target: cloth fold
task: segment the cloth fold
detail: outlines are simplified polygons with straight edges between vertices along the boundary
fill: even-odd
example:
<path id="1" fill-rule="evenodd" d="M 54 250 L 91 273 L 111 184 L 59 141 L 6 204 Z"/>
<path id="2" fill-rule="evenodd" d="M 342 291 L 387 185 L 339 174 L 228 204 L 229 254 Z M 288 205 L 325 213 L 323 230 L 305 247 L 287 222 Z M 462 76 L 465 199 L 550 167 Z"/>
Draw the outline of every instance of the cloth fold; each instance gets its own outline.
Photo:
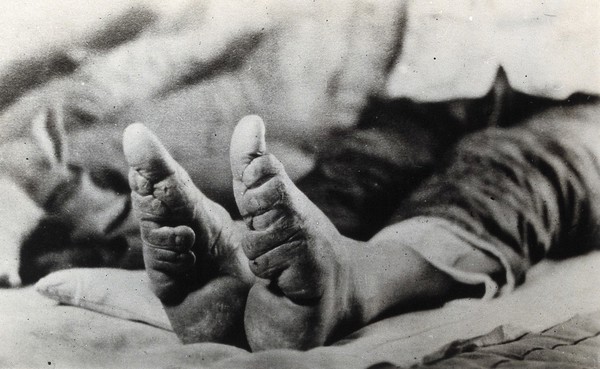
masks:
<path id="1" fill-rule="evenodd" d="M 408 7 L 407 17 L 408 21 L 401 55 L 395 62 L 387 81 L 386 94 L 390 97 L 407 97 L 420 101 L 438 101 L 460 98 L 477 98 L 487 94 L 500 67 L 506 72 L 511 88 L 531 95 L 563 100 L 574 93 L 600 94 L 600 8 L 594 0 L 584 0 L 573 2 L 554 0 L 541 2 L 530 0 L 517 2 L 453 0 L 420 1 L 410 0 Z"/>

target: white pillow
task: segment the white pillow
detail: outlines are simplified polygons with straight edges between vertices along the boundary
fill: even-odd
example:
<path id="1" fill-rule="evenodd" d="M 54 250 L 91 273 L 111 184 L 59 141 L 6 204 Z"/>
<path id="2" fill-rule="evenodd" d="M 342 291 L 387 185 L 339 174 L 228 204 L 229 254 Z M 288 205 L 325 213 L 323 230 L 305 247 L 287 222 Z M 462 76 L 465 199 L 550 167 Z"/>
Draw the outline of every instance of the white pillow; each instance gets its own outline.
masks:
<path id="1" fill-rule="evenodd" d="M 167 330 L 172 330 L 170 323 L 159 300 L 150 289 L 147 274 L 142 270 L 135 271 L 109 268 L 78 268 L 58 271 L 51 274 L 38 281 L 35 287 L 38 292 L 45 296 L 61 303 L 75 306 L 123 319 L 143 322 Z"/>

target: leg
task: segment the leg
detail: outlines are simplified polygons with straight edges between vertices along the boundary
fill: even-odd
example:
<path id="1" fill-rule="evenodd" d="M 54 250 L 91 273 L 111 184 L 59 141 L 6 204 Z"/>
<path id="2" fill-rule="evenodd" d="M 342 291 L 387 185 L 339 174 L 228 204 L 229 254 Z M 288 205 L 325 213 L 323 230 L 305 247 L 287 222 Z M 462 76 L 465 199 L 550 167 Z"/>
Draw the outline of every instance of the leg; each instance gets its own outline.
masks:
<path id="1" fill-rule="evenodd" d="M 204 196 L 194 185 L 187 174 L 171 157 L 153 134 L 142 125 L 134 124 L 127 128 L 124 134 L 124 151 L 130 167 L 130 182 L 133 206 L 139 218 L 143 245 L 144 262 L 154 291 L 162 302 L 175 330 L 185 342 L 198 341 L 221 341 L 230 342 L 237 339 L 241 332 L 241 319 L 247 292 L 253 277 L 249 271 L 243 254 L 238 246 L 239 228 L 224 209 Z"/>
<path id="2" fill-rule="evenodd" d="M 266 152 L 262 122 L 253 117 L 244 119 L 234 133 L 231 150 L 235 198 L 251 232 L 241 245 L 250 260 L 252 270 L 260 279 L 251 289 L 246 307 L 245 326 L 250 346 L 256 350 L 278 347 L 307 348 L 326 343 L 347 329 L 357 328 L 381 316 L 392 308 L 396 312 L 444 302 L 459 296 L 481 296 L 485 285 L 489 296 L 498 291 L 494 287 L 522 282 L 526 268 L 548 254 L 566 253 L 565 244 L 582 251 L 597 244 L 600 214 L 600 174 L 598 160 L 598 104 L 547 112 L 514 129 L 492 129 L 467 137 L 447 156 L 451 161 L 412 195 L 394 225 L 387 227 L 366 243 L 351 240 L 340 235 L 327 219 L 289 180 L 278 161 Z"/>
<path id="3" fill-rule="evenodd" d="M 407 301 L 436 299 L 452 289 L 451 279 L 428 264 L 415 252 L 395 243 L 387 243 L 382 247 L 349 239 L 341 235 L 322 212 L 293 184 L 276 158 L 265 152 L 264 127 L 259 117 L 246 117 L 239 124 L 232 138 L 231 157 L 235 197 L 241 213 L 250 231 L 242 242 L 242 247 L 249 259 L 251 271 L 259 278 L 250 291 L 245 313 L 245 329 L 251 348 L 257 350 L 279 347 L 305 349 L 321 345 L 347 331 L 360 327 L 391 306 Z M 375 307 L 371 307 L 376 299 L 361 291 L 365 280 L 377 283 L 376 289 L 379 294 Z M 389 268 L 401 270 L 398 274 Z"/>
<path id="4" fill-rule="evenodd" d="M 564 102 L 535 115 L 513 128 L 491 128 L 466 137 L 452 150 L 445 155 L 447 159 L 433 176 L 416 191 L 396 215 L 395 223 L 378 237 L 392 239 L 407 233 L 405 222 L 415 225 L 415 217 L 428 225 L 420 226 L 422 232 L 411 240 L 412 247 L 434 264 L 470 284 L 486 284 L 488 295 L 492 296 L 498 292 L 498 287 L 510 290 L 524 281 L 528 268 L 544 258 L 580 254 L 599 245 L 600 229 L 600 147 L 597 140 L 600 134 L 600 106 L 597 99 L 590 98 L 578 103 Z"/>

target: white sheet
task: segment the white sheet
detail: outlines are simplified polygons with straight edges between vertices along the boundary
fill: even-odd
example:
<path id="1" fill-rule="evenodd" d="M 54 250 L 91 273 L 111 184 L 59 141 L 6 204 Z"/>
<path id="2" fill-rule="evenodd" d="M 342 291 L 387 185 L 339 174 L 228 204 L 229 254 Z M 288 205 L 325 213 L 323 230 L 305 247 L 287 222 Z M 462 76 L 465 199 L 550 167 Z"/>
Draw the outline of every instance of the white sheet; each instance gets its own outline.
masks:
<path id="1" fill-rule="evenodd" d="M 334 346 L 318 348 L 305 353 L 288 350 L 277 350 L 254 354 L 230 346 L 208 343 L 182 346 L 173 333 L 141 323 L 114 318 L 79 308 L 60 305 L 39 295 L 31 288 L 0 291 L 0 367 L 32 367 L 49 366 L 63 368 L 111 367 L 146 368 L 182 367 L 263 368 L 265 363 L 278 368 L 318 367 L 331 368 L 365 368 L 373 364 L 385 361 L 400 365 L 414 364 L 423 357 L 451 341 L 485 334 L 500 325 L 509 325 L 535 331 L 550 327 L 575 315 L 597 311 L 600 307 L 600 294 L 597 289 L 600 282 L 600 251 L 561 262 L 543 262 L 531 271 L 528 282 L 512 294 L 487 302 L 472 300 L 455 301 L 440 309 L 407 314 L 387 319 L 364 328 Z"/>

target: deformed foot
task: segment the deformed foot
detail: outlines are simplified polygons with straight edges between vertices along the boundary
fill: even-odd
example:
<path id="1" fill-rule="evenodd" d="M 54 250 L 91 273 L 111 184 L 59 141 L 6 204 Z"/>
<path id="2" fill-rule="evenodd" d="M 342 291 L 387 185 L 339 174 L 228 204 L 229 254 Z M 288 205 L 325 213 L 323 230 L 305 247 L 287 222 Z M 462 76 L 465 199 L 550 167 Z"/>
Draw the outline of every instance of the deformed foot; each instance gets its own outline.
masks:
<path id="1" fill-rule="evenodd" d="M 324 344 L 354 312 L 352 305 L 353 290 L 350 265 L 347 261 L 347 239 L 341 236 L 329 220 L 290 180 L 280 162 L 266 151 L 264 125 L 258 117 L 248 116 L 239 123 L 233 135 L 230 152 L 236 202 L 250 232 L 242 241 L 242 247 L 248 258 L 251 271 L 261 279 L 250 290 L 245 313 L 245 327 L 248 340 L 252 349 L 287 348 L 306 349 Z"/>
<path id="2" fill-rule="evenodd" d="M 133 207 L 139 217 L 143 245 L 144 261 L 154 292 L 165 304 L 176 304 L 190 292 L 218 275 L 227 275 L 248 280 L 248 272 L 243 260 L 238 257 L 240 253 L 234 241 L 235 235 L 234 224 L 230 216 L 222 207 L 205 197 L 195 186 L 186 172 L 169 154 L 153 133 L 141 124 L 133 124 L 124 131 L 124 152 L 130 168 L 129 180 L 132 191 L 132 199 Z"/>

